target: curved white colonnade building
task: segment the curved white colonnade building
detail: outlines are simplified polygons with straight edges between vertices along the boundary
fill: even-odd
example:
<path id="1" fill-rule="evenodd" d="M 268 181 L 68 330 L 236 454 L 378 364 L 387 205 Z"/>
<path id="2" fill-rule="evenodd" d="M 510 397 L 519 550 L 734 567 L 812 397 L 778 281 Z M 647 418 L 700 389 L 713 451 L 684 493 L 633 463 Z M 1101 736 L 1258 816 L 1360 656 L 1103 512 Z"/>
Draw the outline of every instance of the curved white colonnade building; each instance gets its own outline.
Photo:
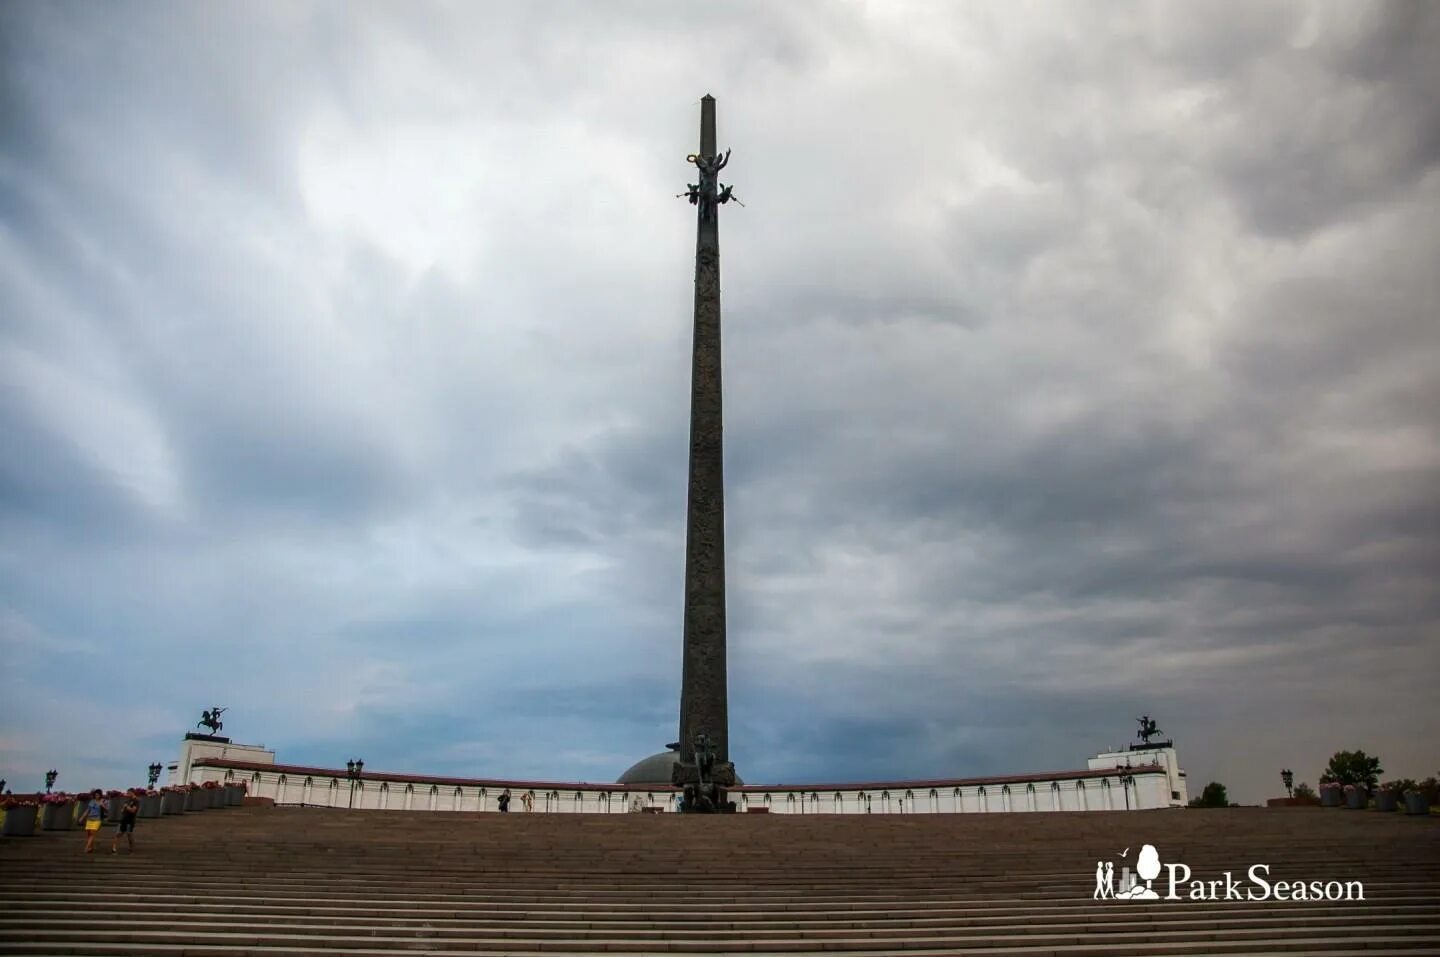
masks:
<path id="1" fill-rule="evenodd" d="M 1085 769 L 971 778 L 819 784 L 742 785 L 727 791 L 741 813 L 760 810 L 785 814 L 950 813 L 1140 810 L 1185 806 L 1189 799 L 1184 775 L 1172 744 L 1109 751 L 1090 759 Z M 278 764 L 273 751 L 223 741 L 186 739 L 179 762 L 171 766 L 171 782 L 245 782 L 249 795 L 271 799 L 278 804 L 405 811 L 497 812 L 499 796 L 509 791 L 511 813 L 524 813 L 527 794 L 532 813 L 624 813 L 629 811 L 674 812 L 677 804 L 677 789 L 661 783 L 603 783 L 464 778 L 365 770 L 359 780 L 352 780 L 344 769 Z M 621 779 L 633 781 L 638 770 L 654 771 L 660 754 L 639 763 Z"/>

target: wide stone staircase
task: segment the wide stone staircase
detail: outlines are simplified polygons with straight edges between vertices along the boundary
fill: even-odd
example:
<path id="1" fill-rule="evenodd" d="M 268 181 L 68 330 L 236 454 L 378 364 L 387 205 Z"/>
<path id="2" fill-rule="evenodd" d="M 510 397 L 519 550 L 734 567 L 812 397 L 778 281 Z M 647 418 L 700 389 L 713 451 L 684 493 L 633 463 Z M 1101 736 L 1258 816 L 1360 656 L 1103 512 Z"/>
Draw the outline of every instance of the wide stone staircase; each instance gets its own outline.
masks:
<path id="1" fill-rule="evenodd" d="M 229 955 L 636 953 L 1115 955 L 1440 954 L 1440 818 L 1310 808 L 966 815 L 487 815 L 245 807 L 141 821 L 135 854 L 110 855 L 108 827 L 88 856 L 79 830 L 0 840 L 0 954 Z M 1364 901 L 1124 901 L 1095 899 L 1097 860 L 1132 867 L 1144 843 L 1156 845 L 1162 862 L 1187 864 L 1195 879 L 1243 882 L 1251 864 L 1269 864 L 1269 881 L 1363 881 Z M 1164 871 L 1153 887 L 1168 892 Z"/>

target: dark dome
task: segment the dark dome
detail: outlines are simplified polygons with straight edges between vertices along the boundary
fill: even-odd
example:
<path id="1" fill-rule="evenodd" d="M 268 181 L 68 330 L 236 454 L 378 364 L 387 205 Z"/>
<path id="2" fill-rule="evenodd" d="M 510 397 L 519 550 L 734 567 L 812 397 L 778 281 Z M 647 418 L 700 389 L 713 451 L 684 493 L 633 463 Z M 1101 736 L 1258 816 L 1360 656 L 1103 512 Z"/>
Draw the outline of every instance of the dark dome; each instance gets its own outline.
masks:
<path id="1" fill-rule="evenodd" d="M 672 769 L 679 757 L 676 751 L 668 750 L 643 759 L 630 767 L 617 780 L 617 784 L 634 785 L 670 786 L 672 782 Z M 744 784 L 737 776 L 736 785 Z"/>
<path id="2" fill-rule="evenodd" d="M 616 783 L 630 785 L 657 785 L 670 786 L 672 782 L 672 769 L 678 757 L 677 752 L 668 750 L 649 756 L 634 764 L 619 777 Z"/>

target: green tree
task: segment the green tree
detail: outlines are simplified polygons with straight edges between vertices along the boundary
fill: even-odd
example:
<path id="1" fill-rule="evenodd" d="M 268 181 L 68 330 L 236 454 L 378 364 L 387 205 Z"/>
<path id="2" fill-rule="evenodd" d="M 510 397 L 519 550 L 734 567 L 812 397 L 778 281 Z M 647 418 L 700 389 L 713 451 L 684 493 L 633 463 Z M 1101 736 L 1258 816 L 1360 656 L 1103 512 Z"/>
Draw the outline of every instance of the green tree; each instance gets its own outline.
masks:
<path id="1" fill-rule="evenodd" d="M 1226 788 L 1223 784 L 1216 782 L 1210 782 L 1203 790 L 1200 796 L 1191 800 L 1189 807 L 1206 808 L 1225 807 L 1229 806 Z"/>
<path id="2" fill-rule="evenodd" d="M 1318 800 L 1318 795 L 1314 789 L 1306 782 L 1302 782 L 1294 787 L 1293 794 L 1294 798 L 1305 798 L 1314 800 Z"/>
<path id="3" fill-rule="evenodd" d="M 1364 751 L 1338 751 L 1332 757 L 1320 780 L 1322 784 L 1335 783 L 1341 785 L 1357 785 L 1373 791 L 1377 786 L 1379 775 L 1383 773 L 1379 758 L 1368 756 Z"/>

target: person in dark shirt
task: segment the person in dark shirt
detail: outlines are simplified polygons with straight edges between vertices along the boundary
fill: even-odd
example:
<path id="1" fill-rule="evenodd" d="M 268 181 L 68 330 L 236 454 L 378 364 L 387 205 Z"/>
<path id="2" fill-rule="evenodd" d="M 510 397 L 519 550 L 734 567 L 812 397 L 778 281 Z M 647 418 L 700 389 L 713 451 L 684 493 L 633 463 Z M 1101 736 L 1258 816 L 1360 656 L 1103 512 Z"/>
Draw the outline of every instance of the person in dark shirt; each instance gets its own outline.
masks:
<path id="1" fill-rule="evenodd" d="M 507 813 L 511 797 L 508 787 L 497 799 L 498 810 L 502 813 Z"/>
<path id="2" fill-rule="evenodd" d="M 129 853 L 133 853 L 134 848 L 133 835 L 139 808 L 139 800 L 136 795 L 130 793 L 125 796 L 120 811 L 118 828 L 112 843 L 112 854 L 117 853 L 120 834 L 126 835 Z"/>

